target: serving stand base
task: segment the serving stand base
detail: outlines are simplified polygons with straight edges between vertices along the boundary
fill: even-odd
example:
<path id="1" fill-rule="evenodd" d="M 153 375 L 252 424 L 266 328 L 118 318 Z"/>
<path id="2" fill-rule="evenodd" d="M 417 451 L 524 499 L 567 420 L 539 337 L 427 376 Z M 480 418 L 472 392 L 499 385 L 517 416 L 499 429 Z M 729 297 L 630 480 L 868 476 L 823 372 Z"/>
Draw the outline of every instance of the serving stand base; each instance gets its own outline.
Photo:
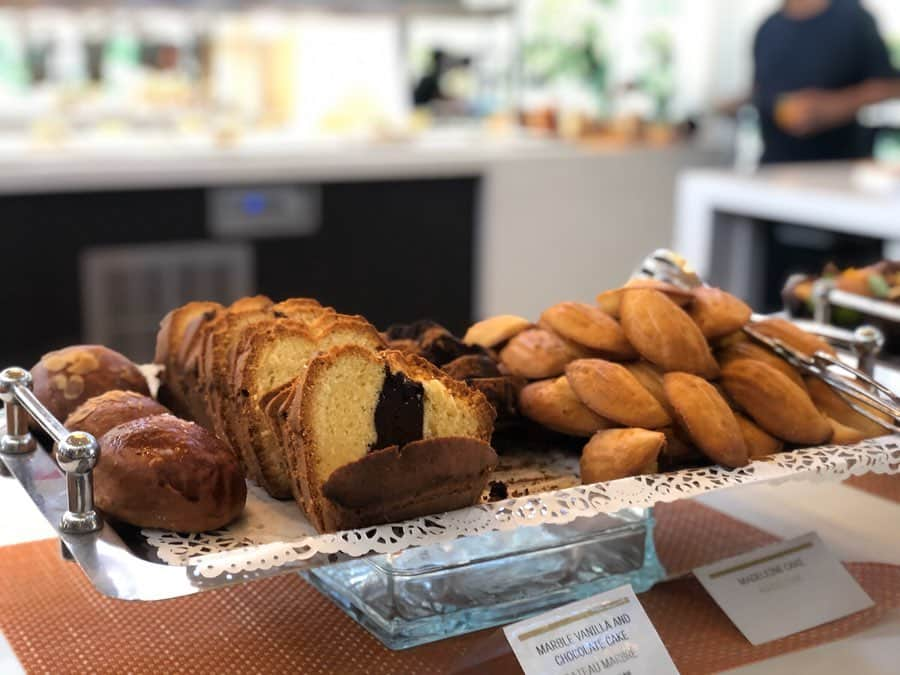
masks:
<path id="1" fill-rule="evenodd" d="M 629 583 L 637 593 L 647 590 L 666 575 L 654 549 L 652 508 L 629 508 L 610 515 L 579 519 L 564 525 L 542 525 L 460 539 L 443 545 L 425 546 L 390 555 L 379 555 L 304 571 L 302 576 L 390 649 L 402 649 L 514 621 Z"/>

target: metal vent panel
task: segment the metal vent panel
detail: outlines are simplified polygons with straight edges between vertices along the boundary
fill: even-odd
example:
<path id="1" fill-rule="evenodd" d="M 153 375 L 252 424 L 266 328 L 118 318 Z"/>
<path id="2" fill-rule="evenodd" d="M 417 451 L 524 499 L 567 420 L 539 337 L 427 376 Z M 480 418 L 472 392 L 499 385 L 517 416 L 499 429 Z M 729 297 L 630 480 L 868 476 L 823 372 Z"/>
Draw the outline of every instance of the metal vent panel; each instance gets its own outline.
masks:
<path id="1" fill-rule="evenodd" d="M 93 247 L 83 250 L 79 259 L 80 268 L 82 336 L 86 342 L 103 344 L 123 353 L 139 363 L 152 359 L 159 320 L 171 309 L 192 300 L 212 300 L 227 303 L 254 292 L 255 284 L 254 256 L 252 247 L 242 243 L 178 242 L 180 243 Z"/>

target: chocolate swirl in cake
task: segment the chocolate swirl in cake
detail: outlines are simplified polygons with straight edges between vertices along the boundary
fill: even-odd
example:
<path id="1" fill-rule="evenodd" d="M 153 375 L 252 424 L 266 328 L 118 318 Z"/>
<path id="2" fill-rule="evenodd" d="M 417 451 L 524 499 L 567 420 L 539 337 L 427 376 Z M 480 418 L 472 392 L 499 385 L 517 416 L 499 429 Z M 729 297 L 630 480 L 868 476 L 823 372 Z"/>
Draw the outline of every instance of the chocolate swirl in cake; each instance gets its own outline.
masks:
<path id="1" fill-rule="evenodd" d="M 408 378 L 401 372 L 392 373 L 386 366 L 384 383 L 375 409 L 374 418 L 377 436 L 375 444 L 369 450 L 378 450 L 394 445 L 402 447 L 410 442 L 422 439 L 423 433 L 424 405 L 424 389 L 422 384 Z"/>

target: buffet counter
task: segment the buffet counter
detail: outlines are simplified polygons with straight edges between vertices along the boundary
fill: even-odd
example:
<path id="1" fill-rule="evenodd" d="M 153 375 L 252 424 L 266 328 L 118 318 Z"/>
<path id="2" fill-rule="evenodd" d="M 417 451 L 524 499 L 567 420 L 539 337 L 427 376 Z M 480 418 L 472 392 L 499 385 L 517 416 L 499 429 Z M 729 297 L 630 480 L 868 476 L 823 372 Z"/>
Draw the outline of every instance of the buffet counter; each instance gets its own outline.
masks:
<path id="1" fill-rule="evenodd" d="M 897 215 L 900 210 L 900 193 L 896 183 L 878 179 L 874 165 L 845 162 L 824 162 L 763 167 L 754 173 L 743 173 L 731 170 L 706 168 L 688 170 L 678 178 L 675 217 L 674 247 L 695 265 L 699 274 L 710 281 L 728 288 L 756 306 L 763 306 L 764 289 L 759 288 L 760 270 L 765 263 L 762 239 L 767 222 L 782 223 L 809 227 L 824 232 L 885 240 L 888 246 L 883 255 L 891 258 L 891 246 L 900 241 Z"/>
<path id="2" fill-rule="evenodd" d="M 253 133 L 230 141 L 204 136 L 149 134 L 138 136 L 104 136 L 69 140 L 60 145 L 38 143 L 19 137 L 0 138 L 0 193 L 44 192 L 49 190 L 132 189 L 256 182 L 378 180 L 411 177 L 451 177 L 478 174 L 499 161 L 536 161 L 583 156 L 585 152 L 572 145 L 521 134 L 489 134 L 466 128 L 431 131 L 406 139 L 376 141 L 312 139 L 277 133 Z"/>
<path id="3" fill-rule="evenodd" d="M 490 134 L 474 128 L 433 129 L 413 139 L 380 142 L 314 141 L 271 135 L 246 136 L 232 146 L 221 147 L 207 138 L 151 138 L 138 141 L 112 137 L 80 143 L 72 141 L 59 148 L 0 138 L 0 197 L 105 191 L 160 191 L 191 187 L 256 186 L 292 184 L 378 184 L 425 180 L 476 179 L 472 317 L 504 311 L 531 314 L 558 297 L 591 298 L 598 288 L 612 285 L 629 274 L 635 263 L 653 246 L 670 240 L 675 179 L 683 168 L 723 164 L 725 152 L 687 144 L 658 147 L 621 147 L 593 150 L 560 141 L 517 134 Z M 379 228 L 378 212 L 369 210 L 356 227 Z M 596 264 L 596 252 L 615 245 L 618 255 L 607 257 L 603 267 Z M 434 218 L 420 209 L 419 222 L 427 227 Z"/>

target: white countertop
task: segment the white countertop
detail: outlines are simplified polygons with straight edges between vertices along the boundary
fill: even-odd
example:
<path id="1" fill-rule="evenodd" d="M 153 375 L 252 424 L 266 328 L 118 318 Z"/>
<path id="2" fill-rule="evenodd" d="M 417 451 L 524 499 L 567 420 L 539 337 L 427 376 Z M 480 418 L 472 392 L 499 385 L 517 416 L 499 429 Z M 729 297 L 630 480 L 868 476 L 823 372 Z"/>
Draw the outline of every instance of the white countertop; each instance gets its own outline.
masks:
<path id="1" fill-rule="evenodd" d="M 262 134 L 244 137 L 232 146 L 219 146 L 207 137 L 167 136 L 134 138 L 112 137 L 74 140 L 57 147 L 37 145 L 25 138 L 0 136 L 0 193 L 171 186 L 201 186 L 242 182 L 351 180 L 478 175 L 495 163 L 579 157 L 589 154 L 586 150 L 564 142 L 517 133 L 491 134 L 471 128 L 433 130 L 406 140 L 386 141 L 314 140 Z"/>
<path id="2" fill-rule="evenodd" d="M 312 138 L 261 132 L 242 136 L 232 145 L 219 144 L 208 136 L 162 133 L 133 136 L 99 135 L 70 139 L 58 145 L 36 143 L 30 136 L 0 134 L 0 193 L 71 191 L 101 188 L 131 188 L 177 186 L 199 186 L 260 181 L 316 181 L 446 177 L 483 174 L 498 164 L 593 159 L 613 165 L 624 155 L 659 156 L 715 150 L 700 143 L 681 143 L 659 146 L 631 144 L 591 147 L 518 129 L 490 131 L 475 125 L 437 127 L 406 138 L 378 140 Z"/>
<path id="3" fill-rule="evenodd" d="M 887 239 L 900 239 L 900 189 L 871 189 L 862 179 L 864 166 L 849 162 L 821 162 L 783 165 L 764 167 L 753 173 L 746 173 L 725 169 L 694 169 L 683 172 L 677 184 L 674 248 L 691 261 L 702 277 L 708 271 L 712 247 L 712 236 L 716 212 L 818 227 L 823 229 Z"/>
<path id="4" fill-rule="evenodd" d="M 536 318 L 542 310 L 562 299 L 592 299 L 599 290 L 619 285 L 647 253 L 670 242 L 675 178 L 684 167 L 721 164 L 725 154 L 701 141 L 663 146 L 617 146 L 589 149 L 566 142 L 514 132 L 492 134 L 474 127 L 436 128 L 413 138 L 395 142 L 327 141 L 257 134 L 226 150 L 201 137 L 113 138 L 79 139 L 59 148 L 38 148 L 23 139 L 0 136 L 0 194 L 27 194 L 239 185 L 262 187 L 266 185 L 466 177 L 480 177 L 475 214 L 473 314 L 479 318 L 498 313 L 515 313 Z M 370 221 L 360 221 L 360 227 L 378 226 L 378 213 Z M 598 252 L 611 252 L 598 265 Z M 423 222 L 427 222 L 427 209 L 422 209 Z"/>

